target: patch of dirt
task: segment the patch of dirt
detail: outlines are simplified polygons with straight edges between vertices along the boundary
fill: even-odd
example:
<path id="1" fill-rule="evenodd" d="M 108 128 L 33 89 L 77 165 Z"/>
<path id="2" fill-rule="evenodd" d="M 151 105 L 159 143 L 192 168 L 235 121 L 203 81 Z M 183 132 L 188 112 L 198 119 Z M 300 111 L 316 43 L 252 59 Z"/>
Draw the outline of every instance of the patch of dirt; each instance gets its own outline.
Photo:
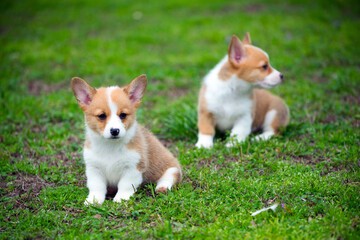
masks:
<path id="1" fill-rule="evenodd" d="M 332 172 L 342 171 L 344 170 L 348 172 L 350 172 L 352 167 L 353 169 L 356 165 L 356 164 L 352 162 L 346 162 L 346 164 L 340 164 L 334 163 L 331 159 L 327 159 L 322 157 L 317 157 L 310 155 L 290 155 L 291 159 L 294 163 L 313 166 L 317 165 L 319 163 L 325 162 L 325 166 L 320 174 L 322 176 L 326 175 Z M 281 158 L 286 161 L 286 157 L 290 157 L 288 156 L 282 156 Z M 360 160 L 358 164 L 360 168 Z"/>
<path id="2" fill-rule="evenodd" d="M 0 197 L 10 197 L 12 198 L 17 197 L 15 206 L 18 208 L 26 208 L 27 203 L 29 199 L 33 199 L 37 198 L 40 192 L 47 187 L 51 187 L 55 185 L 54 183 L 49 183 L 45 181 L 39 176 L 21 173 L 11 175 L 16 177 L 16 179 L 10 182 L 5 182 L 6 177 L 1 177 L 1 183 L 0 185 L 2 189 L 5 189 L 5 193 Z"/>
<path id="3" fill-rule="evenodd" d="M 325 124 L 332 123 L 333 123 L 337 121 L 338 120 L 338 116 L 337 116 L 333 114 L 329 113 L 325 118 L 320 121 L 322 123 L 327 123 Z"/>
<path id="4" fill-rule="evenodd" d="M 79 137 L 78 135 L 73 135 L 75 136 L 71 136 L 67 139 L 67 143 L 70 144 L 77 143 L 75 144 L 82 145 L 83 143 L 83 142 Z"/>
<path id="5" fill-rule="evenodd" d="M 181 181 L 183 183 L 190 183 L 194 190 L 195 189 L 203 189 L 203 188 L 197 179 L 191 179 L 190 176 L 186 175 L 185 175 Z"/>
<path id="6" fill-rule="evenodd" d="M 152 93 L 159 96 L 163 96 L 170 101 L 173 101 L 189 93 L 189 90 L 187 89 L 183 89 L 181 88 L 177 89 L 171 88 L 170 90 L 166 90 L 156 91 Z M 148 100 L 145 104 L 145 108 L 147 109 L 152 107 L 154 105 L 149 101 Z"/>
<path id="7" fill-rule="evenodd" d="M 324 75 L 317 73 L 316 73 L 313 75 L 307 77 L 310 78 L 313 82 L 322 83 L 328 83 L 329 80 Z"/>
<path id="8" fill-rule="evenodd" d="M 360 127 L 360 119 L 353 119 L 353 122 L 352 123 L 354 128 L 356 128 Z"/>
<path id="9" fill-rule="evenodd" d="M 1 177 L 0 186 L 3 190 L 1 193 L 1 197 L 13 198 L 13 200 L 5 203 L 8 204 L 15 203 L 15 207 L 27 209 L 31 208 L 29 202 L 39 201 L 38 196 L 42 190 L 48 187 L 53 187 L 59 184 L 51 183 L 47 182 L 39 176 L 29 174 L 20 172 L 17 172 L 7 176 L 15 177 L 15 179 L 6 183 L 6 176 Z M 63 167 L 66 171 L 62 174 L 67 174 L 75 172 L 78 173 L 78 167 L 81 161 L 81 153 L 73 153 L 61 152 L 51 155 L 41 155 L 36 152 L 29 150 L 25 157 L 31 159 L 31 162 L 35 167 L 45 162 L 50 167 L 54 166 L 57 167 Z M 86 179 L 77 174 L 79 176 L 75 185 L 82 187 L 86 186 Z M 23 159 L 25 156 L 14 152 L 10 157 Z"/>
<path id="10" fill-rule="evenodd" d="M 71 208 L 64 206 L 63 207 L 63 208 L 66 212 L 71 214 L 74 215 L 78 214 L 79 213 L 83 213 L 84 211 L 85 210 Z"/>
<path id="11" fill-rule="evenodd" d="M 223 13 L 228 14 L 234 11 L 234 6 L 233 5 L 229 5 L 227 6 L 226 6 L 220 9 L 220 12 Z"/>
<path id="12" fill-rule="evenodd" d="M 264 8 L 265 7 L 261 4 L 257 3 L 254 3 L 247 5 L 244 10 L 247 13 L 257 13 L 263 10 Z"/>
<path id="13" fill-rule="evenodd" d="M 257 13 L 264 10 L 265 8 L 263 4 L 257 3 L 252 3 L 244 6 L 242 6 L 238 4 L 230 4 L 221 8 L 220 11 L 223 14 L 229 14 L 234 12 L 243 13 Z"/>
<path id="14" fill-rule="evenodd" d="M 30 151 L 27 155 L 28 158 L 32 159 L 33 164 L 38 165 L 44 162 L 48 163 L 49 168 L 50 167 L 54 166 L 59 167 L 63 166 L 64 167 L 70 168 L 79 164 L 79 160 L 81 163 L 82 159 L 82 155 L 81 153 L 73 152 L 69 152 L 61 151 L 58 153 L 50 155 L 42 155 L 36 152 Z M 15 154 L 17 153 L 11 155 L 15 157 L 19 154 Z"/>
<path id="15" fill-rule="evenodd" d="M 79 161 L 82 162 L 82 154 L 78 153 L 70 153 L 60 152 L 60 153 L 52 155 L 47 156 L 45 159 L 46 160 L 53 159 L 57 159 L 54 161 L 49 161 L 49 166 L 54 166 L 59 167 L 61 166 L 66 167 L 70 169 L 70 168 L 79 164 Z M 66 155 L 70 154 L 70 157 Z"/>
<path id="16" fill-rule="evenodd" d="M 300 163 L 306 165 L 316 165 L 316 164 L 324 161 L 323 159 L 315 158 L 311 155 L 290 155 L 291 159 L 296 163 Z M 285 158 L 287 156 L 284 156 L 284 160 Z"/>
<path id="17" fill-rule="evenodd" d="M 170 100 L 174 100 L 185 95 L 189 93 L 190 90 L 185 88 L 172 86 L 168 89 L 164 90 L 155 90 L 153 93 L 153 94 L 163 96 Z M 154 78 L 149 80 L 153 86 L 157 86 L 162 84 L 162 81 Z"/>
<path id="18" fill-rule="evenodd" d="M 233 162 L 237 162 L 239 161 L 239 157 L 227 156 L 226 155 L 226 160 L 221 163 L 220 164 L 218 160 L 216 157 L 212 158 L 202 159 L 197 162 L 197 167 L 200 169 L 206 167 L 206 168 L 211 167 L 215 167 L 218 169 L 222 169 L 223 167 L 227 167 L 227 163 Z"/>
<path id="19" fill-rule="evenodd" d="M 50 84 L 46 84 L 39 80 L 36 80 L 28 83 L 27 87 L 29 94 L 33 95 L 38 96 L 41 94 L 46 94 L 54 92 L 59 90 L 60 89 L 64 89 L 70 86 L 69 85 L 67 82 L 56 83 Z"/>
<path id="20" fill-rule="evenodd" d="M 347 103 L 352 104 L 360 105 L 360 94 L 356 96 L 347 95 L 342 97 L 342 101 Z"/>
<path id="21" fill-rule="evenodd" d="M 187 94 L 188 94 L 189 90 L 189 89 L 180 88 L 174 89 L 176 88 L 172 88 L 168 91 L 166 91 L 166 95 L 170 100 L 174 100 Z"/>
<path id="22" fill-rule="evenodd" d="M 344 170 L 348 172 L 352 171 L 351 167 L 352 168 L 353 168 L 357 165 L 356 164 L 352 162 L 348 162 L 345 164 L 333 164 L 331 165 L 327 163 L 326 162 L 325 167 L 322 171 L 320 175 L 323 176 L 329 174 L 331 172 L 335 172 L 342 171 Z M 330 162 L 329 160 L 328 162 Z"/>

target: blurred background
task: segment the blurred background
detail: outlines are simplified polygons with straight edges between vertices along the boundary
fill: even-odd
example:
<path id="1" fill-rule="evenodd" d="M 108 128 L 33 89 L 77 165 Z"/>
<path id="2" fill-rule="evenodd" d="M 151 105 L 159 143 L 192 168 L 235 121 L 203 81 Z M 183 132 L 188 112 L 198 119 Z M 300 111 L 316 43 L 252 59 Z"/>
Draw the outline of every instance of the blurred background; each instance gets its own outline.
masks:
<path id="1" fill-rule="evenodd" d="M 355 1 L 340 0 L 334 1 L 201 1 L 194 0 L 186 1 L 94 1 L 4 1 L 0 3 L 1 18 L 0 33 L 0 77 L 1 85 L 0 96 L 2 113 L 0 119 L 2 125 L 17 122 L 29 125 L 41 123 L 41 117 L 59 118 L 54 122 L 58 122 L 66 115 L 71 118 L 72 112 L 65 109 L 76 105 L 68 86 L 72 77 L 77 76 L 89 81 L 95 87 L 118 84 L 123 85 L 142 73 L 146 73 L 149 79 L 148 93 L 145 98 L 154 104 L 168 104 L 185 95 L 189 104 L 196 104 L 197 93 L 203 77 L 226 53 L 229 39 L 235 33 L 241 38 L 247 31 L 251 33 L 253 44 L 262 48 L 269 53 L 272 65 L 285 74 L 286 84 L 274 91 L 281 94 L 293 108 L 294 117 L 298 116 L 297 109 L 302 108 L 317 95 L 324 94 L 323 90 L 311 91 L 315 84 L 326 84 L 338 91 L 349 92 L 353 95 L 358 93 L 358 85 L 360 50 L 357 46 L 359 39 L 359 4 Z M 308 106 L 309 111 L 315 111 L 314 106 Z"/>

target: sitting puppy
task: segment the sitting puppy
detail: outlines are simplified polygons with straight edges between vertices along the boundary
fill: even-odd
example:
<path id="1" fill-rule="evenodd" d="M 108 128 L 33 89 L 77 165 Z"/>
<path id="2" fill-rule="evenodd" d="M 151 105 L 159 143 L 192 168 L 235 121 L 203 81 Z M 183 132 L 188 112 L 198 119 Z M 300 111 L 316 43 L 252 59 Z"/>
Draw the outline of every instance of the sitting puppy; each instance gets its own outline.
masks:
<path id="1" fill-rule="evenodd" d="M 259 48 L 251 45 L 250 35 L 247 33 L 242 43 L 234 34 L 229 47 L 228 53 L 208 74 L 204 79 L 200 92 L 198 107 L 198 127 L 199 131 L 198 138 L 196 145 L 198 148 L 202 147 L 209 148 L 213 146 L 213 140 L 215 133 L 215 127 L 222 131 L 231 130 L 231 136 L 235 138 L 238 142 L 244 141 L 251 132 L 261 128 L 264 132 L 255 138 L 265 140 L 278 133 L 281 126 L 286 126 L 289 121 L 289 110 L 285 103 L 278 97 L 273 95 L 266 90 L 254 89 L 255 87 L 271 88 L 281 83 L 283 79 L 283 75 L 270 66 L 268 54 Z M 231 141 L 226 146 L 232 146 Z"/>
<path id="2" fill-rule="evenodd" d="M 157 182 L 156 191 L 165 193 L 175 184 L 179 182 L 181 178 L 181 168 L 177 159 L 147 130 L 138 124 L 135 119 L 136 115 L 136 111 L 140 104 L 147 85 L 147 79 L 145 75 L 141 75 L 135 79 L 128 85 L 122 88 L 116 86 L 96 89 L 87 84 L 84 80 L 76 77 L 72 79 L 72 89 L 80 107 L 83 111 L 85 116 L 86 138 L 84 146 L 84 158 L 86 166 L 87 186 L 89 190 L 89 194 L 84 204 L 104 203 L 107 187 L 117 187 L 118 190 L 114 198 L 114 202 L 119 202 L 122 200 L 128 200 L 136 191 L 140 184 L 144 183 L 153 182 Z"/>

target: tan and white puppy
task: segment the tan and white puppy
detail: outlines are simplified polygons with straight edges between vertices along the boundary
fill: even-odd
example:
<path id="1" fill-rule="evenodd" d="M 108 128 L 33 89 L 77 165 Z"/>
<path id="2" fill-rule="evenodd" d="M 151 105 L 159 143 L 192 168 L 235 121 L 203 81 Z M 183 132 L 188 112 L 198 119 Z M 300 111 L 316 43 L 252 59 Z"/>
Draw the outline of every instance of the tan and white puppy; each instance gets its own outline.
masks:
<path id="1" fill-rule="evenodd" d="M 267 91 L 254 88 L 271 88 L 281 83 L 283 79 L 283 75 L 275 69 L 271 67 L 268 54 L 259 48 L 251 45 L 250 35 L 247 33 L 242 43 L 234 34 L 229 47 L 228 53 L 205 77 L 200 92 L 198 107 L 198 126 L 199 132 L 196 146 L 208 148 L 212 147 L 216 128 L 222 131 L 231 130 L 231 136 L 235 138 L 238 142 L 244 141 L 251 132 L 261 128 L 264 132 L 255 138 L 265 140 L 278 133 L 281 126 L 286 126 L 289 121 L 289 110 L 285 103 L 278 97 L 273 95 Z M 230 141 L 227 146 L 233 145 Z"/>
<path id="2" fill-rule="evenodd" d="M 147 130 L 138 124 L 136 120 L 136 111 L 140 104 L 147 85 L 147 79 L 145 75 L 141 75 L 135 79 L 128 85 L 122 88 L 116 86 L 96 89 L 87 84 L 84 80 L 76 77 L 72 79 L 72 89 L 80 107 L 83 111 L 85 116 L 86 136 L 83 153 L 86 167 L 87 186 L 89 190 L 89 194 L 84 204 L 100 203 L 104 202 L 107 191 L 107 187 L 117 187 L 118 190 L 114 198 L 114 202 L 119 202 L 122 200 L 128 200 L 136 191 L 140 184 L 144 183 L 153 182 L 157 183 L 156 192 L 165 192 L 170 189 L 175 184 L 179 182 L 181 178 L 181 167 L 177 159 Z"/>

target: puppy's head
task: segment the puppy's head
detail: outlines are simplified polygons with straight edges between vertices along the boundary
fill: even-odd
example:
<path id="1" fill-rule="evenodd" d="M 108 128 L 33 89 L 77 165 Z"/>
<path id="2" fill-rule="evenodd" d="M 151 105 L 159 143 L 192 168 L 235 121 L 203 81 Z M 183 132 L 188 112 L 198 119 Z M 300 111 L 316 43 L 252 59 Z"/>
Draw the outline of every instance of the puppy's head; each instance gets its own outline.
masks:
<path id="1" fill-rule="evenodd" d="M 246 33 L 242 43 L 238 37 L 234 35 L 229 46 L 228 53 L 228 60 L 230 67 L 230 71 L 234 74 L 236 74 L 238 78 L 255 85 L 266 88 L 271 88 L 279 84 L 283 81 L 283 75 L 275 69 L 271 67 L 268 54 L 259 48 L 251 45 L 251 42 L 249 33 Z"/>
<path id="2" fill-rule="evenodd" d="M 76 77 L 72 79 L 72 89 L 80 107 L 83 111 L 85 116 L 85 121 L 88 127 L 95 133 L 107 139 L 120 139 L 125 136 L 128 130 L 133 124 L 135 121 L 136 111 L 140 104 L 147 85 L 147 80 L 146 75 L 141 75 L 136 78 L 128 85 L 122 88 L 118 87 L 111 87 L 95 89 L 89 85 L 83 80 Z"/>

